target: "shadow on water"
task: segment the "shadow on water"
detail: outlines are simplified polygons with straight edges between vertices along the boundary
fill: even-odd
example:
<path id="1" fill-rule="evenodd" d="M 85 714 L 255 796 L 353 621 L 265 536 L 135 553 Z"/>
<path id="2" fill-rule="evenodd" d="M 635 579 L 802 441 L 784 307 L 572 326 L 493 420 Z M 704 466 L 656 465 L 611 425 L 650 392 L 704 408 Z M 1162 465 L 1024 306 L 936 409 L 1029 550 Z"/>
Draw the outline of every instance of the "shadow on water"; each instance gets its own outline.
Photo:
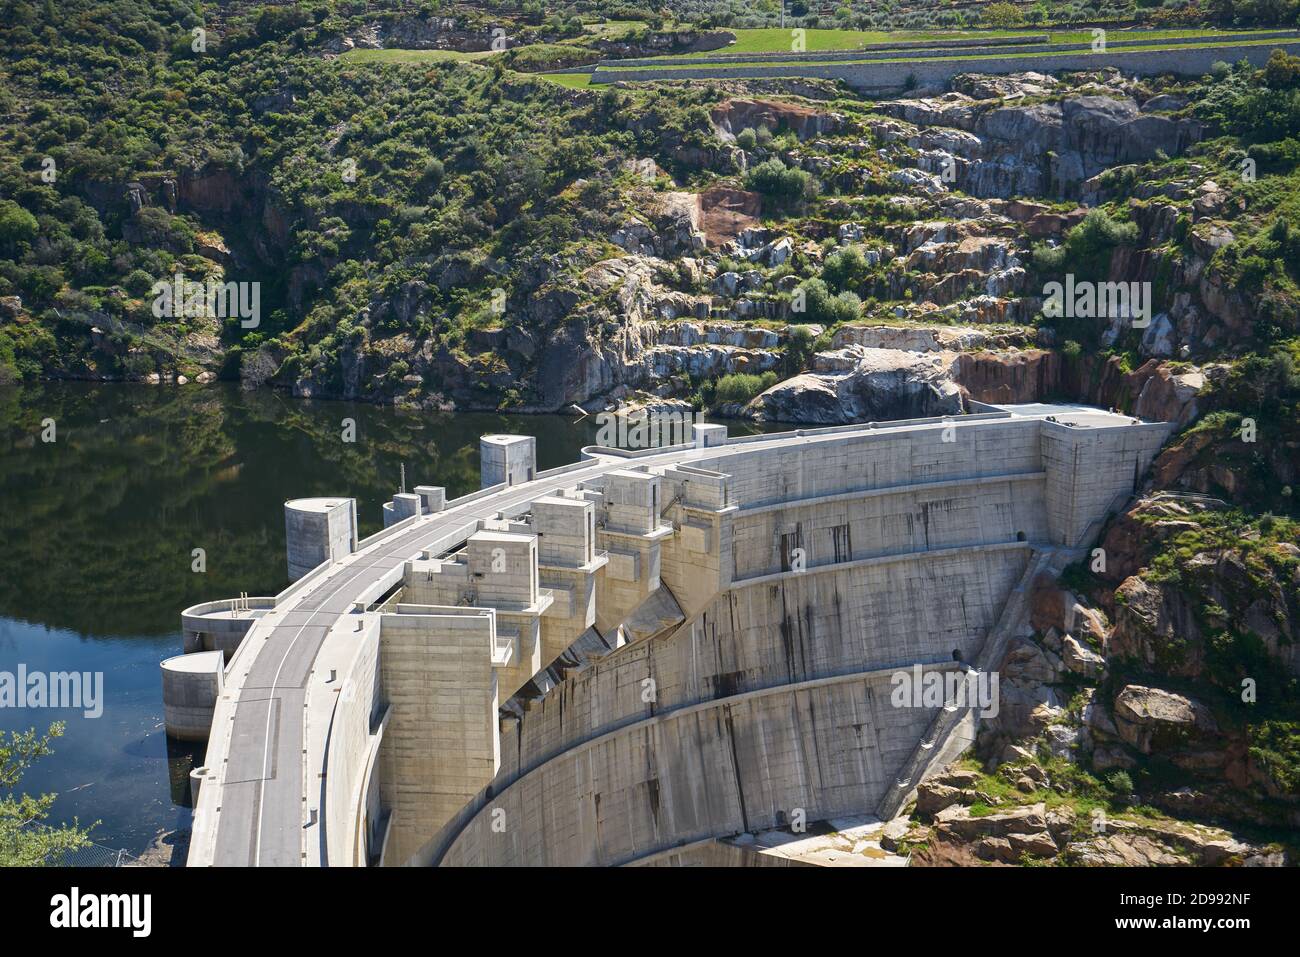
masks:
<path id="1" fill-rule="evenodd" d="M 0 389 L 0 636 L 0 672 L 18 667 L 104 672 L 104 714 L 96 719 L 56 709 L 1 709 L 0 730 L 67 722 L 67 735 L 55 742 L 55 753 L 28 772 L 23 788 L 59 792 L 53 819 L 102 820 L 95 839 L 139 852 L 159 830 L 188 827 L 189 771 L 203 751 L 164 737 L 158 661 L 180 651 L 179 611 L 199 601 L 249 594 L 273 595 L 286 585 L 283 502 L 294 497 L 340 495 L 356 497 L 361 536 L 380 530 L 380 506 L 396 491 L 403 463 L 408 484 L 443 484 L 452 498 L 479 488 L 478 437 L 491 431 L 535 435 L 539 470 L 567 464 L 597 438 L 597 420 L 549 416 L 413 412 L 362 404 L 296 400 L 277 392 L 244 392 L 233 385 L 170 387 L 59 383 Z M 195 548 L 205 552 L 206 572 L 193 571 Z M 355 420 L 355 442 L 344 442 L 344 419 Z M 41 441 L 49 419 L 54 423 L 54 442 Z M 756 428 L 729 422 L 734 434 Z"/>

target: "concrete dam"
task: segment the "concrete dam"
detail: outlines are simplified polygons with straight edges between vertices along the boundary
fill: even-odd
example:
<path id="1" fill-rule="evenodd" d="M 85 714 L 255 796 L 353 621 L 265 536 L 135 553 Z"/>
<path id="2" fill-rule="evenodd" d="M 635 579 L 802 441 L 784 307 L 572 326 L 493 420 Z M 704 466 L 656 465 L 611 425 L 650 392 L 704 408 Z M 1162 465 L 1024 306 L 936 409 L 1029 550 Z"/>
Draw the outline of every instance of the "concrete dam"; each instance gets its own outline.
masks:
<path id="1" fill-rule="evenodd" d="M 345 496 L 286 502 L 288 586 L 280 595 L 211 601 L 183 612 L 185 652 L 162 663 L 167 732 L 208 742 L 205 764 L 191 772 L 195 801 L 190 866 L 666 865 L 783 863 L 759 853 L 764 834 L 825 822 L 889 820 L 903 809 L 920 782 L 971 744 L 978 712 L 951 702 L 899 702 L 890 692 L 899 675 L 972 676 L 994 669 L 1009 638 L 1029 632 L 1025 593 L 1035 576 L 1057 573 L 1095 539 L 1106 516 L 1129 498 L 1172 427 L 1081 406 L 980 406 L 973 415 L 730 437 L 724 425 L 695 425 L 688 443 L 640 451 L 587 447 L 580 462 L 538 474 L 531 436 L 482 437 L 482 490 L 449 502 L 441 486 L 418 486 L 384 506 L 384 531 L 358 540 L 355 502 Z"/>

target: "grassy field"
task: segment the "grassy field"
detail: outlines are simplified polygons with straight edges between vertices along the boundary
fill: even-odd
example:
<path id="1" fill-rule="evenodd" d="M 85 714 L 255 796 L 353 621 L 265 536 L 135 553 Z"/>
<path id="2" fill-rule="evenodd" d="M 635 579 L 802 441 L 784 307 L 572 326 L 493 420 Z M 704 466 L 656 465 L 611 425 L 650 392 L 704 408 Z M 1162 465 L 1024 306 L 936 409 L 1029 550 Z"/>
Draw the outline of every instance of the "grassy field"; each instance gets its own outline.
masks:
<path id="1" fill-rule="evenodd" d="M 561 73 L 559 74 L 538 74 L 541 78 L 569 88 L 578 89 L 586 88 L 591 85 L 592 73 Z"/>
<path id="2" fill-rule="evenodd" d="M 413 63 L 436 62 L 451 60 L 462 60 L 469 61 L 481 59 L 492 55 L 494 51 L 464 52 L 445 50 L 367 49 L 357 48 L 340 55 L 340 59 L 361 63 Z"/>
<path id="3" fill-rule="evenodd" d="M 583 28 L 586 34 L 597 36 L 604 39 L 618 39 L 630 34 L 648 30 L 648 25 L 640 21 L 628 21 L 613 20 L 596 23 L 586 23 Z"/>
<path id="4" fill-rule="evenodd" d="M 853 50 L 865 44 L 911 40 L 955 39 L 973 36 L 994 37 L 1034 31 L 948 31 L 874 31 L 823 29 L 809 29 L 805 31 L 806 52 L 819 52 Z M 792 33 L 790 29 L 765 28 L 761 29 L 740 29 L 729 31 L 736 34 L 737 39 L 734 44 L 711 51 L 691 55 L 707 56 L 719 53 L 766 53 L 791 52 Z"/>

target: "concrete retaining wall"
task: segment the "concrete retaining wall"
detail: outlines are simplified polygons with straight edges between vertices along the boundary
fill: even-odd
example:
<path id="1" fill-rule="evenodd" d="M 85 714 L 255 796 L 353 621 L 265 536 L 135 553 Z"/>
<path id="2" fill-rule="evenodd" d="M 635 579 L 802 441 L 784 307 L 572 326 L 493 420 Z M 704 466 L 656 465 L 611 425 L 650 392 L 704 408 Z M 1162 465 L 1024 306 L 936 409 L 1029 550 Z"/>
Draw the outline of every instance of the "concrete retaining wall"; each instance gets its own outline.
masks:
<path id="1" fill-rule="evenodd" d="M 1275 44 L 1245 45 L 1221 44 L 1182 49 L 1142 51 L 1108 50 L 1103 54 L 1075 53 L 1023 56 L 991 56 L 968 59 L 950 58 L 883 63 L 740 67 L 717 64 L 705 70 L 670 69 L 595 70 L 591 83 L 604 84 L 625 81 L 783 77 L 792 76 L 841 80 L 857 90 L 876 91 L 899 89 L 911 84 L 924 87 L 941 86 L 958 73 L 1006 74 L 1027 71 L 1050 72 L 1070 70 L 1098 70 L 1113 66 L 1128 75 L 1154 75 L 1166 73 L 1200 77 L 1217 61 L 1234 62 L 1243 59 L 1262 67 L 1273 49 L 1279 48 L 1300 55 L 1300 42 L 1282 40 Z"/>

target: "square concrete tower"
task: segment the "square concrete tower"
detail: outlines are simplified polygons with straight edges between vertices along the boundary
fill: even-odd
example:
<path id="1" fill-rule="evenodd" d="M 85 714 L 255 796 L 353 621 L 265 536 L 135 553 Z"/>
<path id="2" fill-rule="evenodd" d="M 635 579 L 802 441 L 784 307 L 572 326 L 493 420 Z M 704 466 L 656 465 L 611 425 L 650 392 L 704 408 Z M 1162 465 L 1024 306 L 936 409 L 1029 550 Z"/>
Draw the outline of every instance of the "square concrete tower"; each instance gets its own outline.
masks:
<path id="1" fill-rule="evenodd" d="M 486 488 L 502 483 L 511 486 L 530 481 L 536 476 L 536 437 L 523 435 L 492 434 L 482 436 L 480 440 L 481 470 L 481 487 Z"/>
<path id="2" fill-rule="evenodd" d="M 694 443 L 697 448 L 715 447 L 727 444 L 728 434 L 727 426 L 720 424 L 715 424 L 697 423 L 692 426 Z"/>
<path id="3" fill-rule="evenodd" d="M 490 607 L 506 604 L 516 604 L 527 607 L 535 605 L 539 597 L 537 536 L 509 532 L 479 531 L 468 538 L 466 554 L 471 580 L 477 593 L 475 605 Z"/>
<path id="4" fill-rule="evenodd" d="M 606 477 L 604 489 L 606 516 L 606 526 L 609 530 L 643 534 L 651 533 L 659 527 L 661 477 L 655 474 L 629 469 L 611 471 Z"/>
<path id="5" fill-rule="evenodd" d="M 586 500 L 547 495 L 533 502 L 532 509 L 535 530 L 539 537 L 539 562 L 544 565 L 576 567 L 588 564 L 593 561 L 595 549 L 595 504 Z"/>

